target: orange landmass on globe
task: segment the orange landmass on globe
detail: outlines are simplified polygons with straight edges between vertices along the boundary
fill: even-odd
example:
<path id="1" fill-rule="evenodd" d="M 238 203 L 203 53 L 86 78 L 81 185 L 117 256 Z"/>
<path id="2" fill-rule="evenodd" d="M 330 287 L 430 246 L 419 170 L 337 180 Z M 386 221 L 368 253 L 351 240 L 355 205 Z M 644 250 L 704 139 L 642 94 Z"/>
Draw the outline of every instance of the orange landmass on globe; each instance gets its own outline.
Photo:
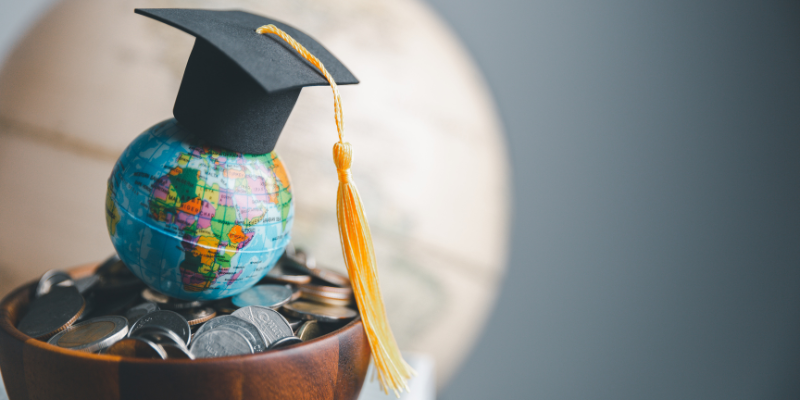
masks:
<path id="1" fill-rule="evenodd" d="M 192 215 L 197 215 L 201 211 L 202 207 L 202 203 L 200 198 L 196 197 L 183 203 L 180 207 L 179 210 Z"/>
<path id="2" fill-rule="evenodd" d="M 193 255 L 201 257 L 200 263 L 209 269 L 214 263 L 217 250 L 219 244 L 219 240 L 216 237 L 202 236 L 198 239 L 198 242 L 193 251 Z"/>
<path id="3" fill-rule="evenodd" d="M 243 170 L 231 168 L 228 168 L 223 171 L 224 176 L 232 179 L 236 179 L 245 178 L 245 173 Z"/>
<path id="4" fill-rule="evenodd" d="M 280 185 L 285 188 L 288 188 L 289 184 L 289 179 L 287 171 L 282 164 L 282 162 L 277 157 L 273 156 L 273 171 L 276 177 L 280 181 Z"/>
<path id="5" fill-rule="evenodd" d="M 243 231 L 241 226 L 239 225 L 235 225 L 231 230 L 228 235 L 229 238 L 232 244 L 237 244 L 241 242 L 246 239 L 246 236 Z"/>

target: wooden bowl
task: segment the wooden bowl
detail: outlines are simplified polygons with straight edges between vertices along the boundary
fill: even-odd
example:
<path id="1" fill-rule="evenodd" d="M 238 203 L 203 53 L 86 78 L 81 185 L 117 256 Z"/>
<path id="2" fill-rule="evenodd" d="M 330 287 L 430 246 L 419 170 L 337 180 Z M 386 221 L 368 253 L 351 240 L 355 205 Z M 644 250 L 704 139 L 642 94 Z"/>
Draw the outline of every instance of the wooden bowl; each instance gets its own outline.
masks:
<path id="1" fill-rule="evenodd" d="M 356 399 L 364 382 L 370 357 L 370 351 L 360 318 L 356 319 L 340 329 L 310 341 L 280 349 L 251 355 L 192 360 L 155 360 L 91 354 L 53 346 L 25 335 L 14 327 L 28 305 L 35 282 L 14 290 L 0 302 L 0 369 L 10 400 L 27 399 L 195 399 Z M 98 264 L 92 264 L 68 271 L 75 279 L 91 274 Z"/>

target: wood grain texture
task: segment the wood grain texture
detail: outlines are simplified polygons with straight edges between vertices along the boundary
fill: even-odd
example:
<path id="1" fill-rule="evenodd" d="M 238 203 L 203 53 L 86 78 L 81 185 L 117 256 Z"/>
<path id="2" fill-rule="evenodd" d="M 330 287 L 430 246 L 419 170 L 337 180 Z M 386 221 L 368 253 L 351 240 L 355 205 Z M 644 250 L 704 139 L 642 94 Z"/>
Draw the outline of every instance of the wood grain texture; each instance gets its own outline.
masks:
<path id="1" fill-rule="evenodd" d="M 46 399 L 193 399 L 330 399 L 345 400 L 357 398 L 365 378 L 370 357 L 369 346 L 360 320 L 356 320 L 333 332 L 307 342 L 259 354 L 196 360 L 155 360 L 91 354 L 59 348 L 28 337 L 14 327 L 28 304 L 35 282 L 10 293 L 0 304 L 0 369 L 11 400 Z M 70 270 L 71 275 L 76 278 L 92 273 L 97 263 Z"/>
<path id="2" fill-rule="evenodd" d="M 23 349 L 25 341 L 29 338 L 14 327 L 27 306 L 32 292 L 31 285 L 26 285 L 11 292 L 0 304 L 0 369 L 7 392 L 10 399 L 29 399 L 23 368 Z"/>

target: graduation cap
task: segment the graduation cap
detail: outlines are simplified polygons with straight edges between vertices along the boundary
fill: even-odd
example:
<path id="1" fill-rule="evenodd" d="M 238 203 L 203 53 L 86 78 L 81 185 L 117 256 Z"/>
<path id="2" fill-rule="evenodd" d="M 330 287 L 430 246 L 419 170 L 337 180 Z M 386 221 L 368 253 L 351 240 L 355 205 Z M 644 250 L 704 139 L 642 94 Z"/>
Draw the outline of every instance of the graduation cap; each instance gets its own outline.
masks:
<path id="1" fill-rule="evenodd" d="M 271 19 L 240 11 L 221 11 L 186 9 L 135 9 L 136 13 L 149 17 L 181 30 L 197 38 L 187 64 L 173 111 L 174 116 L 181 126 L 207 143 L 238 152 L 252 154 L 264 154 L 272 151 L 303 87 L 310 86 L 328 86 L 329 82 L 316 67 L 306 60 L 286 42 L 278 37 L 256 33 L 257 28 L 271 24 L 285 32 L 320 60 L 337 84 L 355 84 L 359 81 L 341 62 L 313 38 L 290 26 Z"/>
<path id="2" fill-rule="evenodd" d="M 341 102 L 337 85 L 358 83 L 357 79 L 319 43 L 302 32 L 285 24 L 266 18 L 239 11 L 219 11 L 176 9 L 137 9 L 136 12 L 180 29 L 197 38 L 187 65 L 173 112 L 179 124 L 191 134 L 210 144 L 242 153 L 262 154 L 271 152 L 302 88 L 306 86 L 331 85 L 334 97 L 334 112 L 339 139 L 334 145 L 333 156 L 339 179 L 336 210 L 343 255 L 381 384 L 398 392 L 408 388 L 405 381 L 415 373 L 403 359 L 388 323 L 378 282 L 376 261 L 370 231 L 360 197 L 351 176 L 352 148 L 343 138 L 344 129 Z"/>

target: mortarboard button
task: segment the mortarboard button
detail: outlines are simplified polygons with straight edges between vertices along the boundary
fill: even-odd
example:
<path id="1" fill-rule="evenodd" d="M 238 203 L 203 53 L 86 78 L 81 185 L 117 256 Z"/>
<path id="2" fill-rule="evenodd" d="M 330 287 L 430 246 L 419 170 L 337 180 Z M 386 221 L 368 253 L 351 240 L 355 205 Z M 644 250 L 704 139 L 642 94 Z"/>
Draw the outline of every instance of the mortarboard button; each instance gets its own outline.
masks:
<path id="1" fill-rule="evenodd" d="M 300 56 L 287 44 L 278 38 L 257 33 L 256 29 L 264 25 L 273 24 L 289 34 L 319 59 L 339 85 L 359 83 L 357 79 L 342 63 L 315 40 L 297 29 L 274 20 L 240 11 L 220 11 L 185 9 L 135 9 L 136 13 L 149 17 L 179 29 L 196 37 L 195 44 L 187 64 L 173 111 L 174 116 L 180 125 L 207 143 L 237 152 L 252 154 L 264 154 L 272 151 L 303 87 L 308 86 L 325 86 L 329 84 L 316 68 Z"/>

